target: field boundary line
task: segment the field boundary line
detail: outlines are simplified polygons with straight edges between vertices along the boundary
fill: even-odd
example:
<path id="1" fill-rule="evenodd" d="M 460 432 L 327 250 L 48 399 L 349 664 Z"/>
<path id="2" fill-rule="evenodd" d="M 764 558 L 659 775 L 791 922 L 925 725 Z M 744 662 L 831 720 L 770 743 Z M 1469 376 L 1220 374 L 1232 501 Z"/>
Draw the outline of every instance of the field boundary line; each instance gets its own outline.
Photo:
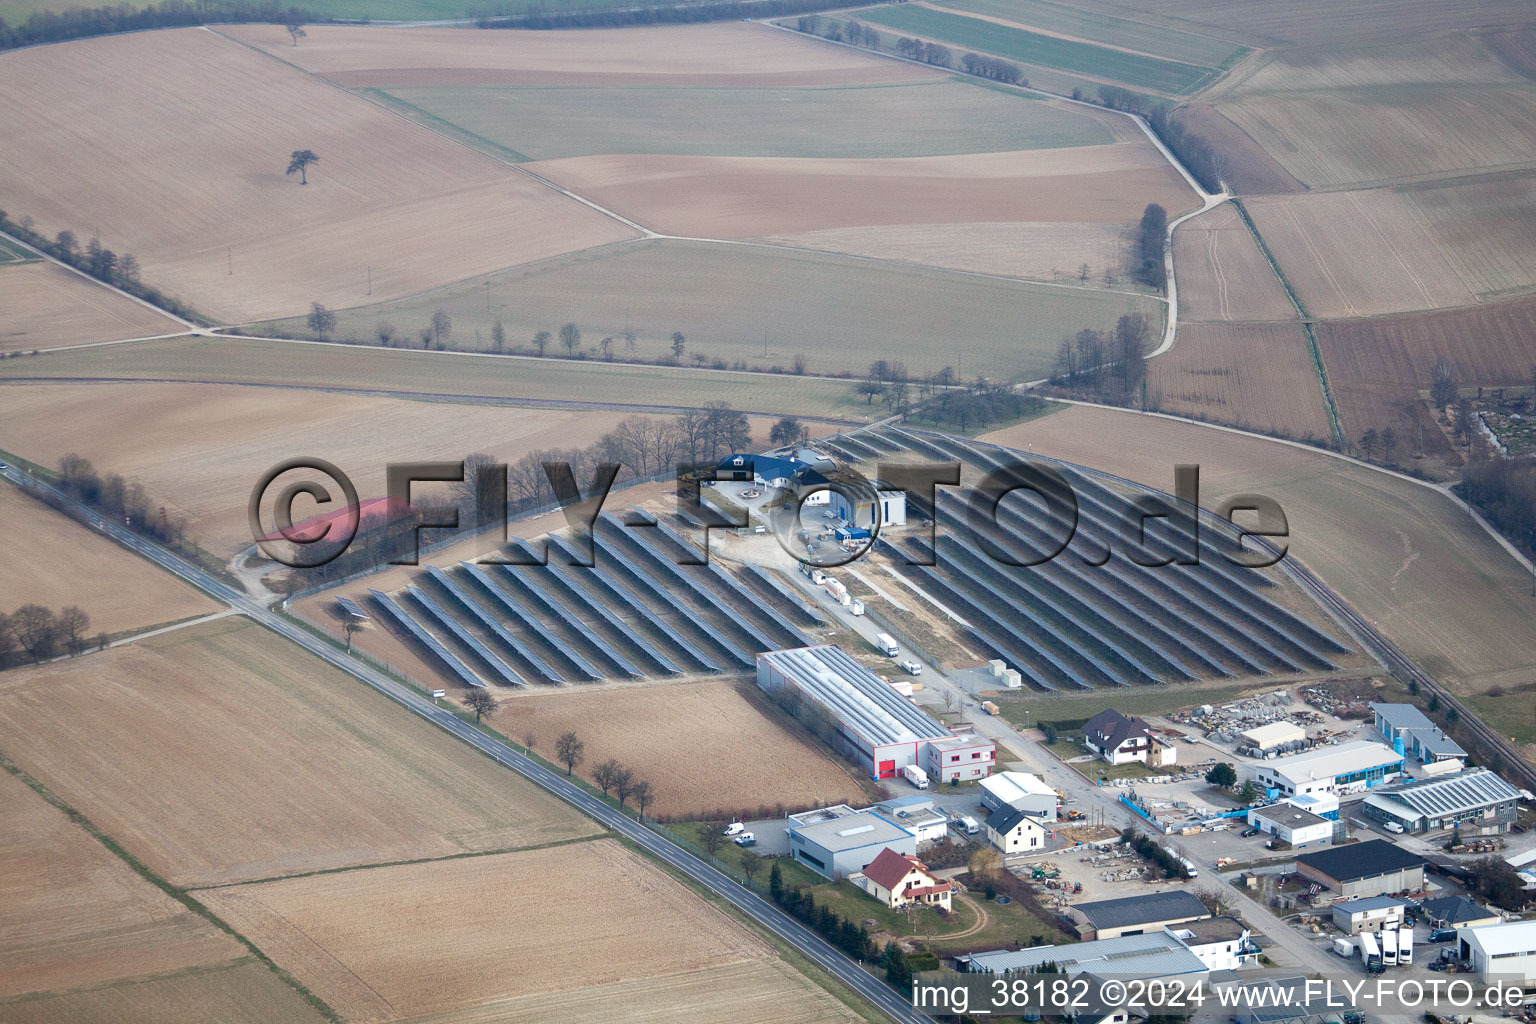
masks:
<path id="1" fill-rule="evenodd" d="M 197 325 L 158 306 L 111 284 L 100 280 L 6 232 L 0 230 L 0 237 L 33 253 L 42 260 L 59 267 L 85 280 L 91 284 L 112 292 L 187 328 L 186 333 L 195 333 L 201 329 Z"/>
<path id="2" fill-rule="evenodd" d="M 0 768 L 26 785 L 41 798 L 63 814 L 70 823 L 99 843 L 141 877 L 191 912 L 207 921 L 239 942 L 259 961 L 299 994 L 307 1003 L 329 1021 L 341 1024 L 342 1018 L 329 1004 L 307 988 L 294 976 L 271 959 L 253 942 L 182 888 L 161 877 L 87 817 L 16 763 L 0 749 Z"/>

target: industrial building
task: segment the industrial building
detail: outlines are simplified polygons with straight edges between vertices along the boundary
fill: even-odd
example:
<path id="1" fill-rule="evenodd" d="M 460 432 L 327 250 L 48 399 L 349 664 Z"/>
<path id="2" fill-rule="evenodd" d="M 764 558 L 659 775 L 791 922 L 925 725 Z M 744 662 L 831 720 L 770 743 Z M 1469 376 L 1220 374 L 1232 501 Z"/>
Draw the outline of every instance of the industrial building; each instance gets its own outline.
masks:
<path id="1" fill-rule="evenodd" d="M 1069 915 L 1076 925 L 1079 935 L 1085 939 L 1109 939 L 1157 932 L 1166 927 L 1182 925 L 1211 918 L 1213 913 L 1195 895 L 1185 890 L 1175 889 L 1163 892 L 1080 904 L 1069 907 Z"/>
<path id="2" fill-rule="evenodd" d="M 1414 705 L 1401 703 L 1371 703 L 1368 708 L 1374 713 L 1374 728 L 1397 753 L 1407 754 L 1426 765 L 1449 759 L 1465 759 L 1466 751 L 1450 738 Z"/>
<path id="3" fill-rule="evenodd" d="M 1255 768 L 1256 783 L 1271 797 L 1330 793 L 1335 795 L 1355 793 L 1395 780 L 1403 772 L 1403 756 L 1384 744 L 1368 741 L 1356 741 L 1262 763 Z"/>
<path id="4" fill-rule="evenodd" d="M 1329 843 L 1333 836 L 1334 822 L 1288 801 L 1269 806 L 1251 809 L 1247 815 L 1248 824 L 1298 849 Z"/>
<path id="5" fill-rule="evenodd" d="M 943 812 L 936 810 L 932 799 L 922 795 L 911 795 L 874 804 L 870 809 L 886 817 L 902 827 L 914 833 L 920 843 L 942 840 L 948 832 L 949 819 Z"/>
<path id="6" fill-rule="evenodd" d="M 916 857 L 917 837 L 913 832 L 872 811 L 859 811 L 807 824 L 795 824 L 787 829 L 792 857 L 828 878 L 838 880 L 867 868 L 883 850 L 891 850 L 900 855 Z"/>
<path id="7" fill-rule="evenodd" d="M 1205 964 L 1176 937 L 1164 931 L 1091 941 L 1061 946 L 1043 946 L 1012 951 L 1000 950 L 957 957 L 960 970 L 972 973 L 1021 973 L 1050 964 L 1069 976 L 1087 973 L 1104 978 L 1193 978 L 1208 973 Z"/>
<path id="8" fill-rule="evenodd" d="M 1536 921 L 1519 921 L 1500 924 L 1458 928 L 1457 945 L 1462 959 L 1470 962 L 1480 981 L 1486 983 L 1496 980 L 1524 985 L 1536 982 Z"/>
<path id="9" fill-rule="evenodd" d="M 1427 900 L 1420 904 L 1419 913 L 1424 922 L 1433 928 L 1459 928 L 1501 923 L 1502 919 L 1497 913 L 1462 895 Z"/>
<path id="10" fill-rule="evenodd" d="M 1037 820 L 1024 811 L 1007 806 L 995 810 L 986 820 L 985 829 L 988 840 L 1005 854 L 1022 853 L 1044 850 L 1048 831 Z"/>
<path id="11" fill-rule="evenodd" d="M 1173 746 L 1155 735 L 1145 720 L 1126 716 L 1112 709 L 1107 709 L 1091 717 L 1083 726 L 1085 747 L 1112 765 L 1138 761 L 1154 767 L 1174 764 L 1177 752 Z"/>
<path id="12" fill-rule="evenodd" d="M 1350 898 L 1358 898 L 1424 889 L 1425 860 L 1384 840 L 1376 839 L 1301 855 L 1297 859 L 1298 874 Z"/>
<path id="13" fill-rule="evenodd" d="M 1240 738 L 1246 746 L 1265 752 L 1291 744 L 1304 742 L 1306 738 L 1305 729 L 1289 721 L 1278 721 L 1250 729 L 1241 733 Z"/>
<path id="14" fill-rule="evenodd" d="M 1335 927 L 1349 935 L 1357 935 L 1363 932 L 1380 932 L 1383 928 L 1396 927 L 1402 924 L 1408 904 L 1402 900 L 1385 896 L 1376 896 L 1359 899 L 1349 900 L 1332 905 L 1332 921 Z"/>
<path id="15" fill-rule="evenodd" d="M 904 491 L 884 481 L 875 480 L 873 494 L 869 496 L 857 496 L 855 501 L 840 491 L 829 492 L 828 508 L 845 522 L 858 529 L 870 530 L 876 527 L 902 526 L 906 524 L 906 495 Z"/>
<path id="16" fill-rule="evenodd" d="M 1038 776 L 1025 772 L 1005 771 L 993 775 L 981 782 L 981 805 L 990 812 L 998 810 L 1005 806 L 1015 808 L 1042 822 L 1055 822 L 1058 817 L 1058 793 Z"/>
<path id="17" fill-rule="evenodd" d="M 791 698 L 808 703 L 830 716 L 835 725 L 838 751 L 876 779 L 891 779 L 909 764 L 924 768 L 934 782 L 943 783 L 956 779 L 974 781 L 988 776 L 995 761 L 995 744 L 972 734 L 952 735 L 950 730 L 898 693 L 883 680 L 834 644 L 757 654 L 757 684 L 762 690 L 784 703 Z"/>
<path id="18" fill-rule="evenodd" d="M 1362 803 L 1361 813 L 1374 820 L 1397 823 L 1407 832 L 1419 833 L 1442 831 L 1458 828 L 1468 835 L 1488 835 L 1508 832 L 1518 815 L 1519 791 L 1488 768 L 1473 768 L 1451 775 L 1414 781 L 1387 787 L 1368 796 Z"/>
<path id="19" fill-rule="evenodd" d="M 1252 943 L 1250 928 L 1235 917 L 1219 916 L 1200 921 L 1166 927 L 1165 931 L 1178 939 L 1213 972 L 1236 970 L 1260 952 Z"/>

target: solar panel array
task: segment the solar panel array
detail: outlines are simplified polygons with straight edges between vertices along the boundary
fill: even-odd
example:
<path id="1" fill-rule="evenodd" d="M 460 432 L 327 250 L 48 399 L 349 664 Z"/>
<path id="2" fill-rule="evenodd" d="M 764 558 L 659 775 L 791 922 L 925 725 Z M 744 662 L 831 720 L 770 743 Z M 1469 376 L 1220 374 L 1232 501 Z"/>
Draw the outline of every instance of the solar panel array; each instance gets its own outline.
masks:
<path id="1" fill-rule="evenodd" d="M 533 575 L 524 567 L 503 566 L 499 566 L 502 578 L 515 586 L 534 603 L 564 624 L 583 639 L 622 674 L 631 678 L 643 678 L 644 674 L 625 657 L 599 636 L 581 620 L 532 582 Z M 582 663 L 592 679 L 601 678 L 606 675 L 583 658 Z M 467 572 L 480 568 L 471 563 L 461 563 Z M 575 651 L 569 651 L 571 657 L 578 657 Z"/>
<path id="2" fill-rule="evenodd" d="M 387 616 L 403 628 L 449 669 L 450 673 L 469 686 L 483 689 L 487 685 L 443 645 L 439 640 L 417 623 L 413 616 L 398 606 L 390 596 L 372 588 L 369 593 Z"/>
<path id="3" fill-rule="evenodd" d="M 524 685 L 523 678 L 482 642 L 417 587 L 411 586 L 404 591 L 425 611 L 429 617 L 451 633 L 458 641 L 471 651 L 496 675 L 509 685 Z M 536 669 L 541 667 L 535 663 Z"/>
<path id="4" fill-rule="evenodd" d="M 428 566 L 428 573 L 454 597 L 458 605 L 477 622 L 509 647 L 539 675 L 547 682 L 560 683 L 565 681 L 565 676 L 529 645 L 513 634 L 483 608 L 444 571 L 434 566 Z M 521 619 L 519 610 L 483 578 L 476 576 L 477 581 L 481 582 L 504 609 L 510 609 L 525 627 L 529 623 Z M 550 638 L 535 630 L 556 652 L 559 646 Z M 584 674 L 578 663 L 577 672 Z M 586 678 L 597 678 L 594 674 Z"/>
<path id="5" fill-rule="evenodd" d="M 341 608 L 345 614 L 360 620 L 368 620 L 370 617 L 355 601 L 348 597 L 339 595 L 336 599 L 337 603 Z"/>

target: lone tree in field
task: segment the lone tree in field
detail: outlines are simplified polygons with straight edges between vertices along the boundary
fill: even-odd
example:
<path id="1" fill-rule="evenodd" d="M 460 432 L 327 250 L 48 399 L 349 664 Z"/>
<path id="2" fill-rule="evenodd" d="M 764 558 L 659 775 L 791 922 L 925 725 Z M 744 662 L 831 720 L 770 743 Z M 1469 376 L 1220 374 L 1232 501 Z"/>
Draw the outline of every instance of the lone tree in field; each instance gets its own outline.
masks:
<path id="1" fill-rule="evenodd" d="M 286 24 L 286 28 L 292 39 L 292 45 L 296 47 L 299 40 L 307 36 L 302 23 L 295 19 L 290 21 Z"/>
<path id="2" fill-rule="evenodd" d="M 325 341 L 328 334 L 335 328 L 337 316 L 325 306 L 317 302 L 312 302 L 311 310 L 305 320 L 310 328 L 321 341 Z"/>
<path id="3" fill-rule="evenodd" d="M 584 755 L 584 743 L 578 738 L 574 732 L 567 732 L 558 737 L 556 744 L 556 753 L 558 760 L 566 766 L 568 777 L 572 774 L 575 766 L 581 763 Z"/>
<path id="4" fill-rule="evenodd" d="M 286 174 L 290 176 L 294 173 L 301 173 L 301 185 L 307 185 L 307 168 L 312 165 L 318 163 L 320 158 L 312 151 L 306 149 L 293 152 Z"/>
<path id="5" fill-rule="evenodd" d="M 465 700 L 466 706 L 475 714 L 477 725 L 481 722 L 483 716 L 493 712 L 499 704 L 491 694 L 482 689 L 474 689 L 467 694 Z"/>

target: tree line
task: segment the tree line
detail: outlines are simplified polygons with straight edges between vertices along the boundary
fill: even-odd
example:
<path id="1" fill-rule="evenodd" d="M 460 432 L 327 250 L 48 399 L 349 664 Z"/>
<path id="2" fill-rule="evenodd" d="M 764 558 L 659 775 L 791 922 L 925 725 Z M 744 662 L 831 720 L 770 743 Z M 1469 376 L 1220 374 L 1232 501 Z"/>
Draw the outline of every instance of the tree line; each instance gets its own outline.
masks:
<path id="1" fill-rule="evenodd" d="M 84 504 L 142 534 L 173 548 L 186 551 L 196 547 L 187 539 L 187 520 L 181 516 L 171 516 L 163 505 L 157 506 L 141 483 L 116 473 L 99 474 L 89 459 L 70 452 L 59 461 L 60 488 Z"/>
<path id="2" fill-rule="evenodd" d="M 1152 338 L 1151 324 L 1143 314 L 1123 314 L 1110 332 L 1085 327 L 1072 337 L 1062 339 L 1059 345 L 1051 383 L 1072 392 L 1125 402 L 1132 399 L 1144 386 L 1146 375 L 1145 357 Z"/>
<path id="3" fill-rule="evenodd" d="M 104 649 L 110 640 L 105 633 L 88 636 L 91 625 L 89 615 L 77 606 L 68 606 L 56 613 L 52 609 L 36 603 L 27 603 L 8 615 L 0 613 L 0 669 L 16 664 L 23 653 L 38 664 L 63 652 L 75 657 L 91 648 Z"/>
<path id="4" fill-rule="evenodd" d="M 74 7 L 61 11 L 38 11 L 17 25 L 10 25 L 0 18 L 0 50 L 102 35 L 160 28 L 243 22 L 282 24 L 331 21 L 328 17 L 303 9 L 260 0 L 163 0 L 140 8 L 126 3 L 113 6 Z"/>
<path id="5" fill-rule="evenodd" d="M 1080 89 L 1073 89 L 1072 98 L 1085 102 L 1095 102 L 1110 109 L 1136 114 L 1145 118 L 1154 132 L 1208 191 L 1219 191 L 1227 166 L 1227 157 L 1205 137 L 1190 129 L 1180 118 L 1180 111 L 1167 101 L 1117 86 L 1100 86 L 1095 96 L 1085 93 Z"/>
<path id="6" fill-rule="evenodd" d="M 841 6 L 832 0 L 705 0 L 679 5 L 573 10 L 537 8 L 519 15 L 493 15 L 480 17 L 475 23 L 481 28 L 559 29 L 593 27 L 617 27 L 669 23 L 692 23 L 725 20 L 763 19 L 831 9 Z"/>
<path id="7" fill-rule="evenodd" d="M 654 800 L 654 792 L 650 783 L 616 760 L 611 758 L 593 769 L 592 778 L 606 797 L 611 793 L 618 800 L 621 811 L 630 799 L 636 803 L 640 819 L 644 818 L 645 807 Z M 585 759 L 585 744 L 574 731 L 567 731 L 557 738 L 555 748 L 557 760 L 566 766 L 568 778 Z M 468 698 L 472 710 L 476 710 L 477 722 L 488 701 L 492 710 L 497 702 L 483 691 L 472 691 Z M 525 743 L 531 752 L 534 737 L 528 736 Z"/>
<path id="8" fill-rule="evenodd" d="M 0 210 L 0 229 L 50 256 L 91 276 L 182 318 L 196 320 L 196 315 L 179 300 L 171 298 L 140 280 L 140 269 L 136 258 L 130 253 L 119 254 L 103 246 L 99 239 L 93 237 L 82 246 L 73 230 L 61 230 L 51 240 L 35 230 L 30 217 L 24 217 L 18 222 L 10 220 L 4 210 Z"/>
<path id="9" fill-rule="evenodd" d="M 1136 280 L 1161 292 L 1166 290 L 1166 269 L 1165 252 L 1167 225 L 1166 211 L 1156 202 L 1146 207 L 1137 228 L 1136 237 L 1136 251 L 1137 261 L 1133 275 Z"/>
<path id="10" fill-rule="evenodd" d="M 813 894 L 785 884 L 780 867 L 776 862 L 770 870 L 769 885 L 770 898 L 787 912 L 816 931 L 834 945 L 857 960 L 872 960 L 880 955 L 880 949 L 873 941 L 865 927 L 842 917 L 825 906 L 816 904 Z M 910 985 L 910 972 L 899 980 Z M 898 947 L 895 956 L 902 956 Z"/>

